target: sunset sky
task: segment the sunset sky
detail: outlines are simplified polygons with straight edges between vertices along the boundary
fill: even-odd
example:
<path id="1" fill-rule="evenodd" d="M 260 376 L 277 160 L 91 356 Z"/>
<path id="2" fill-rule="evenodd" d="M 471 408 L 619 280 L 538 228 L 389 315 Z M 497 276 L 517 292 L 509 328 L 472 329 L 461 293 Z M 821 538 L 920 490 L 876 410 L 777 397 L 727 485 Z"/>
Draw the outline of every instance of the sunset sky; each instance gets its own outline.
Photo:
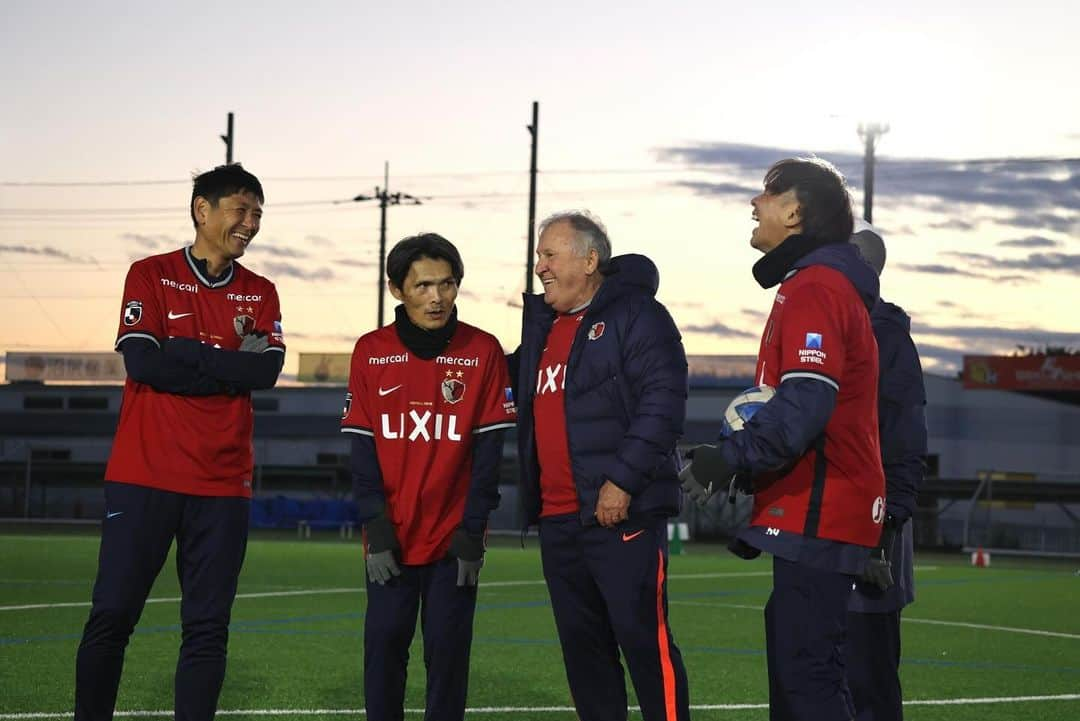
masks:
<path id="1" fill-rule="evenodd" d="M 835 163 L 849 179 L 858 211 L 862 206 L 861 122 L 888 122 L 891 130 L 880 140 L 874 216 L 889 246 L 882 295 L 908 309 L 927 370 L 954 373 L 963 353 L 1007 353 L 1021 345 L 1080 345 L 1080 102 L 1076 4 L 1036 0 L 1004 9 L 982 2 L 835 3 L 816 7 L 787 0 L 764 4 L 580 2 L 357 3 L 353 2 L 167 4 L 16 1 L 0 4 L 0 314 L 0 350 L 103 351 L 112 348 L 125 272 L 132 259 L 182 246 L 194 239 L 187 208 L 191 174 L 223 162 L 226 113 L 236 113 L 235 158 L 262 179 L 267 197 L 262 229 L 242 262 L 278 284 L 290 354 L 285 372 L 296 373 L 296 351 L 348 351 L 356 337 L 374 327 L 378 209 L 374 203 L 337 203 L 382 185 L 383 162 L 390 162 L 390 188 L 425 198 L 422 205 L 389 209 L 390 242 L 422 230 L 440 232 L 460 246 L 467 270 L 458 306 L 461 318 L 494 332 L 508 349 L 517 345 L 524 274 L 531 101 L 540 101 L 539 217 L 564 208 L 590 208 L 607 224 L 616 251 L 649 254 L 661 269 L 660 297 L 672 311 L 690 354 L 753 354 L 772 295 L 752 281 L 750 202 L 768 165 L 784 156 L 814 153 Z"/>

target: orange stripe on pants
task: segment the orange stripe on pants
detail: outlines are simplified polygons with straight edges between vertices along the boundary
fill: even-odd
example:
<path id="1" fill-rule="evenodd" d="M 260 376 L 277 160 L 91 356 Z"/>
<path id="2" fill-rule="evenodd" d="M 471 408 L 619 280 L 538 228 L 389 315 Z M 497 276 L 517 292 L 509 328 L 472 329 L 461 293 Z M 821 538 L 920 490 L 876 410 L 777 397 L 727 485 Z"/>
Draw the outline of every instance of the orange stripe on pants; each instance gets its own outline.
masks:
<path id="1" fill-rule="evenodd" d="M 659 550 L 656 597 L 657 601 L 657 614 L 658 644 L 664 691 L 666 718 L 670 721 L 677 721 L 676 702 L 675 677 L 670 655 L 669 638 L 664 607 L 663 596 L 665 578 L 663 550 Z"/>

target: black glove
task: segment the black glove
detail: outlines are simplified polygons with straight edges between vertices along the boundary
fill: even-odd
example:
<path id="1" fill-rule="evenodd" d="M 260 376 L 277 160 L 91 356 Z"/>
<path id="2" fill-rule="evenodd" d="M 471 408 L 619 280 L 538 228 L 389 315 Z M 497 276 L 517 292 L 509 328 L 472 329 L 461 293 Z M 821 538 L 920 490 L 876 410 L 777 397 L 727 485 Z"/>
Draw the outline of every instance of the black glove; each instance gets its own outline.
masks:
<path id="1" fill-rule="evenodd" d="M 679 474 L 682 488 L 689 497 L 701 506 L 705 505 L 711 496 L 725 484 L 731 483 L 735 474 L 724 458 L 720 446 L 708 445 L 700 445 L 688 450 L 684 456 L 692 462 L 683 467 Z"/>
<path id="2" fill-rule="evenodd" d="M 735 505 L 737 498 L 737 494 L 754 495 L 754 488 L 752 479 L 749 475 L 736 473 L 730 480 L 728 492 L 728 502 Z"/>
<path id="3" fill-rule="evenodd" d="M 469 534 L 464 528 L 459 527 L 452 536 L 448 555 L 457 559 L 458 567 L 457 586 L 476 586 L 478 582 L 478 575 L 483 565 L 484 553 L 484 538 L 482 534 L 478 535 Z"/>
<path id="4" fill-rule="evenodd" d="M 892 515 L 887 515 L 883 527 L 880 541 L 878 546 L 872 550 L 861 575 L 861 581 L 883 592 L 892 586 L 894 582 L 891 572 L 891 565 L 894 554 L 894 544 L 899 524 Z"/>
<path id="5" fill-rule="evenodd" d="M 731 540 L 727 546 L 728 550 L 738 557 L 747 560 L 752 560 L 760 556 L 762 550 L 750 545 L 741 539 L 737 537 Z"/>
<path id="6" fill-rule="evenodd" d="M 364 528 L 367 544 L 367 551 L 366 564 L 369 580 L 380 585 L 384 585 L 393 577 L 399 576 L 401 572 L 394 555 L 400 548 L 395 534 L 393 525 L 384 514 L 380 514 L 366 524 Z"/>

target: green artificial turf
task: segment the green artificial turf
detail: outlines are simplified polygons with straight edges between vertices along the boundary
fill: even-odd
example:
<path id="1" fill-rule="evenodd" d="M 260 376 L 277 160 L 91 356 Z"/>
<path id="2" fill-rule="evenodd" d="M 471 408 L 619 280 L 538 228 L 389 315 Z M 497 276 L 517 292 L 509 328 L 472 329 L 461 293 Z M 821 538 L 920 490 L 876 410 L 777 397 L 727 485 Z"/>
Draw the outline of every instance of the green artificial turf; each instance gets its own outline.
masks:
<path id="1" fill-rule="evenodd" d="M 918 602 L 904 612 L 902 676 L 907 700 L 914 702 L 904 710 L 908 720 L 990 721 L 1023 718 L 1051 721 L 1080 718 L 1080 580 L 1074 564 L 995 559 L 992 568 L 972 568 L 964 557 L 922 554 L 916 571 Z M 359 544 L 325 533 L 305 542 L 266 533 L 252 536 L 233 614 L 227 675 L 219 706 L 220 710 L 281 710 L 270 719 L 334 717 L 330 712 L 362 709 L 362 634 L 365 605 Z M 94 532 L 28 531 L 24 528 L 0 532 L 0 721 L 32 713 L 71 716 L 75 653 L 87 611 L 99 543 Z M 767 690 L 762 612 L 771 581 L 769 560 L 740 561 L 718 546 L 689 543 L 684 554 L 671 558 L 669 581 L 670 621 L 688 670 L 694 719 L 767 719 Z M 532 536 L 524 549 L 509 539 L 494 539 L 482 574 L 471 667 L 470 717 L 485 719 L 574 719 L 573 712 L 544 707 L 569 707 L 570 701 L 540 565 L 537 540 Z M 171 712 L 172 677 L 179 641 L 178 587 L 171 558 L 151 593 L 150 599 L 128 649 L 117 709 Z M 423 667 L 419 633 L 412 650 L 406 707 L 423 708 Z M 1060 696 L 1075 698 L 1020 701 L 1015 697 Z M 994 703 L 944 703 L 964 699 L 997 699 Z M 20 605 L 47 605 L 39 608 L 12 609 Z M 323 708 L 324 714 L 300 713 Z"/>

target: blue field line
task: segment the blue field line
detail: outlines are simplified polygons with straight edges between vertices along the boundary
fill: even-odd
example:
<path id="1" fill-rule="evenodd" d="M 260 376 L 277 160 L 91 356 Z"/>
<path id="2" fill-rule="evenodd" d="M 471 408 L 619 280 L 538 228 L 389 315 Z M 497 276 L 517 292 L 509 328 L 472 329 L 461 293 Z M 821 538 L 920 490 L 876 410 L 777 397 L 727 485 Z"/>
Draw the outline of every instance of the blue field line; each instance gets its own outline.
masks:
<path id="1" fill-rule="evenodd" d="M 233 620 L 230 625 L 230 631 L 239 633 L 257 632 L 264 627 L 296 624 L 328 622 L 347 620 L 363 620 L 364 612 L 349 612 L 350 613 L 314 615 L 272 619 Z M 0 646 L 26 644 L 40 642 L 52 642 L 76 640 L 81 639 L 81 633 L 55 634 L 18 638 L 10 638 L 0 637 Z M 476 609 L 480 611 L 549 606 L 550 602 L 546 599 L 533 601 L 478 604 Z M 133 635 L 148 635 L 173 632 L 182 630 L 178 623 L 160 626 L 137 627 Z M 313 631 L 309 633 L 320 633 Z"/>
<path id="2" fill-rule="evenodd" d="M 288 624 L 310 622 L 363 619 L 363 614 L 356 613 L 279 619 L 269 619 L 234 622 L 229 626 L 232 633 L 240 635 L 245 634 L 322 637 L 329 636 L 362 639 L 362 629 L 348 630 L 336 629 L 324 630 L 281 628 Z M 1080 667 L 1053 667 L 980 661 L 957 661 L 928 658 L 902 658 L 903 665 L 990 671 L 1020 671 L 1042 673 L 1080 674 Z M 679 645 L 683 654 L 695 653 L 728 656 L 765 656 L 763 649 Z M 511 645 L 558 646 L 558 640 L 554 636 L 546 639 L 476 636 L 472 643 L 487 645 Z M 0 639 L 0 646 L 56 641 L 78 641 L 81 637 L 80 633 L 20 638 Z M 136 630 L 135 635 L 147 635 L 180 631 L 179 624 L 164 626 L 155 626 Z"/>

